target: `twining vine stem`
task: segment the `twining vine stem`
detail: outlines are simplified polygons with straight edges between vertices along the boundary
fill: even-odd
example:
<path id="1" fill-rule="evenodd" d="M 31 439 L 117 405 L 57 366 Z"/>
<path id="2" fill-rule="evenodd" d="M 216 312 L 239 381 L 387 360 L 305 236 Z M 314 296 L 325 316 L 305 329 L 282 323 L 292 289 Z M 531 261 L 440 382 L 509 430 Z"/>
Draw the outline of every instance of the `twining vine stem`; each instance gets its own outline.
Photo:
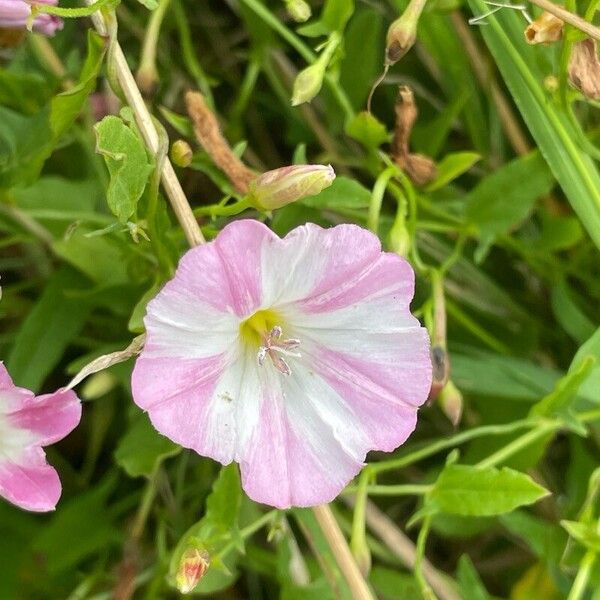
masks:
<path id="1" fill-rule="evenodd" d="M 328 504 L 313 507 L 315 516 L 330 546 L 342 573 L 347 581 L 354 600 L 373 600 L 373 596 L 351 553 L 347 542 Z M 147 146 L 155 154 L 159 147 L 159 136 L 148 110 L 119 43 L 115 39 L 113 50 L 114 70 L 123 93 L 135 116 L 136 122 Z M 162 181 L 163 187 L 190 246 L 195 246 L 205 242 L 203 235 L 169 159 L 165 158 L 162 165 Z M 101 12 L 95 12 L 91 16 L 95 29 L 103 36 L 108 36 L 108 27 Z M 94 0 L 83 0 L 89 6 Z"/>

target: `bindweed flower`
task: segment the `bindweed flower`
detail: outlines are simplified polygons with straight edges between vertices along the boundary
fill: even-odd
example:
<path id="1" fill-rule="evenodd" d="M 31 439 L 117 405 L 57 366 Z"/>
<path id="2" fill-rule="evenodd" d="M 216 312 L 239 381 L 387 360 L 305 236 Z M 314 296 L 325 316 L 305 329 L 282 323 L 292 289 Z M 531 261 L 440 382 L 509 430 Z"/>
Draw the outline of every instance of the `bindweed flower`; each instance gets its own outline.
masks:
<path id="1" fill-rule="evenodd" d="M 212 242 L 189 250 L 181 260 L 174 277 L 148 305 L 145 321 L 147 340 L 133 371 L 132 386 L 134 401 L 147 412 L 157 430 L 174 441 L 225 464 L 239 462 L 244 490 L 253 500 L 281 508 L 313 505 L 331 501 L 363 467 L 368 450 L 391 451 L 404 442 L 415 428 L 418 407 L 426 400 L 432 382 L 428 334 L 408 310 L 414 288 L 414 273 L 404 258 L 382 251 L 378 237 L 355 225 L 340 225 L 326 230 L 311 223 L 293 230 L 283 240 L 258 221 L 240 220 L 227 225 Z"/>
<path id="2" fill-rule="evenodd" d="M 57 5 L 59 0 L 0 0 L 0 28 L 19 29 L 28 27 L 31 14 L 31 6 L 37 4 L 42 4 Z M 48 36 L 53 36 L 57 30 L 63 29 L 63 21 L 59 18 L 53 15 L 39 13 L 33 20 L 32 26 L 33 30 Z"/>
<path id="3" fill-rule="evenodd" d="M 60 390 L 52 394 L 36 396 L 30 391 L 14 385 L 4 365 L 0 361 L 0 495 L 17 506 L 27 510 L 44 512 L 54 509 L 61 493 L 61 484 L 57 473 L 54 468 L 47 463 L 42 447 L 52 444 L 62 439 L 78 425 L 81 415 L 81 404 L 74 392 Z"/>
<path id="4" fill-rule="evenodd" d="M 178 570 L 176 574 L 175 581 L 178 591 L 183 594 L 187 594 L 193 591 L 210 566 L 210 559 L 208 553 L 202 549 L 194 548 L 188 548 L 183 554 L 180 560 Z"/>
<path id="5" fill-rule="evenodd" d="M 279 208 L 305 197 L 317 194 L 331 185 L 335 178 L 335 173 L 331 165 L 293 165 L 265 172 L 254 180 L 250 185 L 249 191 L 252 203 L 262 210 L 271 210 Z"/>

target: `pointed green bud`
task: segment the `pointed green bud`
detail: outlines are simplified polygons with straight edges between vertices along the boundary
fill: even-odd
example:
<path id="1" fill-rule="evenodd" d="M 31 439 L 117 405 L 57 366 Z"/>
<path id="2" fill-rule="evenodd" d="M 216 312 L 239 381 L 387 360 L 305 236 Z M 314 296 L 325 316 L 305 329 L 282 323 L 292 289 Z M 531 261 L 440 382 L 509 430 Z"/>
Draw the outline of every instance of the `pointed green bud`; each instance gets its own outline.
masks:
<path id="1" fill-rule="evenodd" d="M 332 183 L 335 178 L 335 173 L 331 165 L 293 165 L 269 171 L 256 178 L 250 185 L 249 195 L 251 203 L 260 210 L 271 210 L 279 208 L 305 197 L 317 194 Z"/>
<path id="2" fill-rule="evenodd" d="M 187 594 L 193 591 L 210 566 L 210 559 L 208 553 L 204 550 L 190 546 L 181 557 L 175 579 L 176 586 L 180 593 Z"/>
<path id="3" fill-rule="evenodd" d="M 318 61 L 299 72 L 294 82 L 292 98 L 292 106 L 296 106 L 303 103 L 311 101 L 319 92 L 322 86 L 323 80 L 325 73 L 325 65 Z"/>
<path id="4" fill-rule="evenodd" d="M 286 0 L 286 7 L 288 13 L 294 21 L 299 22 L 305 22 L 311 17 L 312 13 L 310 5 L 304 0 Z"/>
<path id="5" fill-rule="evenodd" d="M 463 397 L 461 393 L 451 380 L 449 380 L 439 394 L 438 399 L 441 409 L 455 427 L 458 425 L 461 419 L 463 408 Z"/>

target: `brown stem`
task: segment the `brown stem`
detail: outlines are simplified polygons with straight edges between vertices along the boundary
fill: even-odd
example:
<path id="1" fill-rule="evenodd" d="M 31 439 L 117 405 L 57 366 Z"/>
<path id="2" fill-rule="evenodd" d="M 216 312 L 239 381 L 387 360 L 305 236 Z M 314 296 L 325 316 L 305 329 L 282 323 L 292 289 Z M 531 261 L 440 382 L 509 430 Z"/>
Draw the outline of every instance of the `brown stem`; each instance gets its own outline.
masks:
<path id="1" fill-rule="evenodd" d="M 339 567 L 347 582 L 354 600 L 375 600 L 354 559 L 347 542 L 333 514 L 329 505 L 320 505 L 313 507 L 313 512 L 320 526 L 335 557 Z"/>

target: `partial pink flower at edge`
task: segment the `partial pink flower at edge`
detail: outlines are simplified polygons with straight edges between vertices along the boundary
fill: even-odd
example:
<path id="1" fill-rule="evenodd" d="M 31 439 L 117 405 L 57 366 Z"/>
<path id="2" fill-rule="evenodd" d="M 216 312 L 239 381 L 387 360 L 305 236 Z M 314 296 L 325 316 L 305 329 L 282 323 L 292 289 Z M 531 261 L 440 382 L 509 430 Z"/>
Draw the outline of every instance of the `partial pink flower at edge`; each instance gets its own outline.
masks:
<path id="1" fill-rule="evenodd" d="M 81 403 L 74 392 L 60 390 L 52 394 L 36 396 L 29 390 L 15 386 L 3 363 L 0 362 L 0 496 L 23 509 L 39 512 L 49 511 L 54 509 L 61 495 L 61 484 L 56 470 L 48 464 L 42 447 L 55 443 L 64 438 L 78 425 L 81 417 Z"/>
<path id="2" fill-rule="evenodd" d="M 20 29 L 26 27 L 31 13 L 31 6 L 35 4 L 42 4 L 57 5 L 59 0 L 0 0 L 0 28 Z M 53 36 L 56 31 L 63 28 L 63 20 L 55 16 L 43 13 L 36 16 L 33 21 L 33 30 L 48 36 Z"/>
<path id="3" fill-rule="evenodd" d="M 391 451 L 403 443 L 415 428 L 418 408 L 426 399 L 432 382 L 428 334 L 408 309 L 414 293 L 414 274 L 408 262 L 394 254 L 382 252 L 378 237 L 355 225 L 340 225 L 327 230 L 311 224 L 297 228 L 281 239 L 260 222 L 244 220 L 231 223 L 210 243 L 192 249 L 182 258 L 175 276 L 149 304 L 145 319 L 147 341 L 133 371 L 132 386 L 135 403 L 148 412 L 156 429 L 174 441 L 222 463 L 239 462 L 244 490 L 253 500 L 278 507 L 309 506 L 332 501 L 363 466 L 369 450 Z"/>

